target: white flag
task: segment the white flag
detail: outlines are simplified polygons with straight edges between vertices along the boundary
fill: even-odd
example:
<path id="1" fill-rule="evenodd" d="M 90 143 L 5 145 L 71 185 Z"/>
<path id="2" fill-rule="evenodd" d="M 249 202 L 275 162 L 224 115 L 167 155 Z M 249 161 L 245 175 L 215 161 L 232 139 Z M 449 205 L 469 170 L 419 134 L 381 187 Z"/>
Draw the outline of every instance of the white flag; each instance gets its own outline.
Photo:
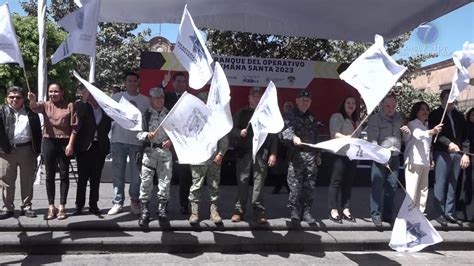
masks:
<path id="1" fill-rule="evenodd" d="M 102 91 L 91 84 L 87 81 L 80 77 L 78 73 L 74 71 L 73 75 L 82 83 L 94 98 L 107 115 L 122 127 L 129 130 L 136 131 L 142 131 L 142 115 L 139 109 L 123 97 L 117 102 L 107 95 Z"/>
<path id="2" fill-rule="evenodd" d="M 364 101 L 367 109 L 367 113 L 370 114 L 395 84 L 397 81 L 407 69 L 406 67 L 398 65 L 394 59 L 389 56 L 384 47 L 383 37 L 379 35 L 375 35 L 375 43 L 352 63 L 344 72 L 340 74 L 340 78 L 358 90 Z"/>
<path id="3" fill-rule="evenodd" d="M 413 203 L 409 196 L 406 195 L 398 214 L 392 231 L 391 239 L 389 246 L 393 249 L 399 252 L 414 252 L 422 250 L 426 247 L 444 241 L 431 224 L 421 212 Z"/>
<path id="4" fill-rule="evenodd" d="M 18 63 L 22 67 L 24 67 L 24 63 L 17 39 L 13 24 L 11 18 L 9 9 L 8 4 L 5 3 L 4 5 L 0 6 L 0 64 L 11 63 Z"/>
<path id="5" fill-rule="evenodd" d="M 216 124 L 210 119 L 211 115 L 211 111 L 200 99 L 193 95 L 185 92 L 179 99 L 175 105 L 170 111 L 162 123 L 161 126 L 165 131 L 172 142 L 180 164 L 199 164 L 208 160 L 217 149 L 217 143 L 219 139 L 218 134 L 220 126 Z"/>
<path id="6" fill-rule="evenodd" d="M 348 156 L 350 160 L 372 160 L 382 164 L 384 164 L 388 162 L 391 156 L 391 151 L 378 145 L 369 142 L 362 139 L 354 138 L 337 138 L 315 144 L 310 144 L 302 143 L 305 145 L 315 148 L 323 149 L 342 156 Z"/>
<path id="7" fill-rule="evenodd" d="M 187 9 L 187 6 L 185 6 L 175 47 L 173 51 L 180 63 L 189 73 L 189 86 L 194 89 L 200 89 L 208 82 L 212 75 L 212 71 L 211 64 L 213 60 L 209 52 L 201 35 L 195 25 L 192 18 Z"/>
<path id="8" fill-rule="evenodd" d="M 270 82 L 261 98 L 261 99 L 256 108 L 249 123 L 252 125 L 253 132 L 252 155 L 253 160 L 255 163 L 255 158 L 258 151 L 264 143 L 268 133 L 278 133 L 283 129 L 284 125 L 284 121 L 280 112 L 278 104 L 278 99 L 276 87 L 272 81 Z"/>
<path id="9" fill-rule="evenodd" d="M 220 125 L 219 132 L 219 139 L 226 135 L 232 129 L 233 125 L 233 121 L 230 108 L 230 87 L 224 72 L 219 62 L 216 62 L 214 68 L 214 72 L 207 102 L 207 106 L 211 111 L 211 120 L 214 120 L 214 124 Z"/>
<path id="10" fill-rule="evenodd" d="M 69 32 L 69 34 L 65 41 L 63 41 L 52 57 L 52 63 L 54 64 L 68 57 L 74 53 L 94 56 L 96 52 L 96 38 L 98 23 L 98 19 L 100 4 L 100 0 L 89 0 L 84 3 L 82 7 L 67 15 L 57 23 Z"/>
<path id="11" fill-rule="evenodd" d="M 454 102 L 459 94 L 469 85 L 470 77 L 468 69 L 470 65 L 474 62 L 474 43 L 465 42 L 463 46 L 463 51 L 457 51 L 453 53 L 453 60 L 456 67 L 457 68 L 453 77 L 451 91 L 448 99 L 448 103 Z"/>

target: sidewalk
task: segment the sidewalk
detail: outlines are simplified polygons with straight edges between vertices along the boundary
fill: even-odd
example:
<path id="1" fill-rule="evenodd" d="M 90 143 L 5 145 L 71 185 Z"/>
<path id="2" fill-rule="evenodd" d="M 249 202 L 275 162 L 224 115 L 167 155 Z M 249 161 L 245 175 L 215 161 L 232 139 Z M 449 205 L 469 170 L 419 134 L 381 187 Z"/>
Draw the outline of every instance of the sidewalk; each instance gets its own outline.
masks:
<path id="1" fill-rule="evenodd" d="M 19 217 L 19 210 L 15 211 L 15 217 L 0 221 L 0 247 L 3 252 L 55 253 L 74 252 L 199 252 L 208 251 L 231 252 L 268 251 L 311 251 L 334 250 L 387 250 L 391 233 L 389 224 L 384 224 L 383 231 L 377 231 L 370 218 L 369 209 L 369 188 L 359 187 L 353 189 L 352 198 L 352 213 L 357 219 L 357 223 L 344 222 L 341 226 L 328 220 L 327 199 L 327 187 L 316 187 L 313 212 L 317 222 L 313 226 L 303 222 L 299 225 L 294 225 L 288 220 L 287 196 L 285 188 L 281 194 L 271 194 L 272 187 L 265 187 L 266 214 L 269 220 L 267 225 L 258 225 L 254 223 L 250 212 L 245 222 L 233 223 L 229 220 L 237 190 L 236 186 L 221 186 L 220 191 L 219 209 L 224 221 L 222 225 L 217 226 L 209 220 L 209 207 L 206 196 L 201 203 L 200 215 L 201 223 L 197 226 L 192 226 L 187 222 L 188 216 L 179 214 L 178 186 L 172 186 L 172 199 L 169 205 L 170 222 L 165 224 L 158 222 L 155 212 L 157 206 L 156 197 L 152 199 L 151 206 L 153 214 L 149 232 L 143 232 L 138 226 L 138 216 L 129 213 L 129 200 L 127 196 L 123 212 L 112 217 L 106 214 L 111 205 L 113 195 L 111 183 L 101 183 L 99 207 L 104 211 L 102 216 L 89 215 L 86 208 L 83 216 L 70 216 L 64 220 L 44 220 L 47 210 L 46 190 L 44 184 L 35 186 L 35 194 L 32 207 L 37 211 L 38 218 Z M 432 249 L 474 249 L 474 229 L 468 223 L 462 226 L 452 225 L 442 229 L 436 221 L 430 221 L 441 234 L 445 241 L 437 245 Z M 76 191 L 75 179 L 71 179 L 67 208 L 67 214 L 73 213 Z M 400 188 L 397 197 L 398 206 L 404 197 Z M 432 213 L 432 205 L 428 204 L 428 213 Z M 208 194 L 204 187 L 203 196 Z M 20 202 L 16 200 L 15 205 L 19 206 Z M 20 198 L 18 189 L 16 199 Z"/>

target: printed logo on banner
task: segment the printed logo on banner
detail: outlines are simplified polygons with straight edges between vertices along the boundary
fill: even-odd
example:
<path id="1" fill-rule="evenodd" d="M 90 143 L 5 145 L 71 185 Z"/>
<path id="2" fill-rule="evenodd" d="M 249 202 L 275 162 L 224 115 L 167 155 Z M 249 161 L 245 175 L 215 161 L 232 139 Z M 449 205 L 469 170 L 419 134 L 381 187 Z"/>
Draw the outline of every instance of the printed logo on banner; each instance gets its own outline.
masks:
<path id="1" fill-rule="evenodd" d="M 242 81 L 245 83 L 257 83 L 259 82 L 258 77 L 259 76 L 244 76 Z"/>

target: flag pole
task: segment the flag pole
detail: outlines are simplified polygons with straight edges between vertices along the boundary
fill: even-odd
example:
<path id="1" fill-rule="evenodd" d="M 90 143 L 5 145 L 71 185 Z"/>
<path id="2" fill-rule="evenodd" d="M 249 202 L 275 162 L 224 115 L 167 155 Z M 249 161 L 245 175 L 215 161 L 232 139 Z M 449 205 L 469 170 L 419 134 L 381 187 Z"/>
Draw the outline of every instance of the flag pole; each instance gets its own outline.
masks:
<path id="1" fill-rule="evenodd" d="M 368 119 L 370 114 L 367 114 L 364 118 L 359 124 L 356 129 L 355 129 L 351 135 L 351 137 L 355 137 L 354 136 L 359 129 L 360 131 L 360 129 L 367 120 Z"/>
<path id="2" fill-rule="evenodd" d="M 447 102 L 445 107 L 444 110 L 440 123 L 442 123 L 444 120 L 445 116 L 447 112 L 447 107 L 449 103 Z M 438 132 L 435 137 L 434 142 L 435 143 L 436 143 L 438 138 L 439 132 Z"/>
<path id="3" fill-rule="evenodd" d="M 413 205 L 415 205 L 414 201 L 410 196 L 405 188 L 399 180 L 397 174 L 397 176 L 396 180 L 399 185 L 403 190 L 405 193 L 410 199 Z M 390 172 L 390 174 L 394 174 L 394 173 L 388 164 L 386 165 L 385 165 Z"/>
<path id="4" fill-rule="evenodd" d="M 28 91 L 28 93 L 31 93 L 31 89 L 28 81 L 28 77 L 27 76 L 25 67 L 24 66 L 22 67 L 24 76 L 26 83 Z"/>

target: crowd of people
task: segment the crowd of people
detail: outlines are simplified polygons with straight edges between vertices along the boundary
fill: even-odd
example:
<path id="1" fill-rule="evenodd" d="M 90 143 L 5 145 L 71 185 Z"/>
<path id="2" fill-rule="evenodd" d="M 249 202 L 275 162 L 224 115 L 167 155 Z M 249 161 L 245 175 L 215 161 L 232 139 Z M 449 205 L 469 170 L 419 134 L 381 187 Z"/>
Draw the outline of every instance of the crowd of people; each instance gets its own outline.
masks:
<path id="1" fill-rule="evenodd" d="M 71 157 L 76 156 L 78 171 L 77 189 L 74 215 L 81 215 L 85 206 L 87 181 L 90 187 L 88 212 L 97 215 L 102 213 L 98 205 L 100 180 L 106 156 L 111 153 L 114 197 L 107 215 L 116 215 L 122 211 L 125 200 L 125 175 L 130 177 L 129 191 L 131 213 L 139 215 L 138 222 L 141 227 L 148 226 L 151 214 L 149 207 L 153 187 L 157 185 L 158 211 L 159 221 L 167 221 L 172 176 L 176 176 L 180 183 L 179 197 L 181 213 L 189 215 L 189 224 L 199 223 L 199 212 L 202 186 L 207 183 L 209 195 L 210 220 L 215 223 L 223 222 L 218 210 L 221 167 L 224 156 L 231 142 L 236 156 L 237 192 L 231 222 L 239 222 L 248 219 L 249 183 L 253 179 L 251 194 L 252 217 L 257 224 L 267 223 L 263 189 L 269 168 L 278 167 L 283 170 L 285 177 L 277 181 L 276 194 L 284 185 L 289 189 L 288 214 L 292 222 L 314 223 L 315 219 L 311 211 L 316 180 L 321 159 L 320 151 L 303 144 L 319 142 L 317 117 L 309 111 L 313 100 L 309 90 L 300 90 L 294 100 L 286 102 L 283 114 L 285 126 L 279 134 L 269 134 L 253 161 L 252 156 L 253 132 L 249 122 L 264 92 L 263 88 L 254 87 L 249 90 L 248 105 L 234 114 L 232 132 L 218 141 L 215 153 L 206 161 L 198 165 L 179 164 L 172 143 L 166 133 L 158 127 L 187 87 L 187 75 L 178 72 L 172 77 L 168 74 L 160 85 L 150 89 L 148 97 L 139 93 L 139 75 L 130 71 L 124 76 L 125 91 L 118 91 L 111 97 L 118 102 L 123 96 L 143 113 L 143 130 L 139 132 L 128 130 L 113 122 L 100 107 L 87 89 L 81 88 L 81 100 L 71 103 L 64 100 L 64 88 L 59 84 L 50 84 L 48 88 L 49 101 L 37 101 L 35 94 L 16 86 L 7 89 L 6 104 L 0 108 L 0 186 L 4 204 L 0 214 L 0 219 L 13 218 L 15 187 L 18 168 L 20 172 L 21 215 L 37 217 L 32 205 L 34 176 L 37 156 L 41 154 L 45 166 L 48 203 L 47 219 L 67 219 L 65 208 L 69 186 L 69 165 Z M 431 112 L 428 103 L 420 101 L 414 104 L 408 120 L 397 109 L 396 95 L 389 94 L 382 100 L 379 111 L 369 117 L 366 128 L 367 140 L 390 150 L 391 156 L 387 164 L 372 162 L 371 173 L 370 212 L 373 223 L 379 228 L 383 222 L 393 223 L 397 213 L 394 198 L 398 185 L 398 170 L 402 153 L 404 158 L 406 190 L 414 205 L 424 214 L 428 197 L 428 177 L 430 170 L 434 169 L 435 181 L 433 190 L 437 221 L 445 226 L 449 223 L 458 223 L 462 220 L 474 221 L 474 211 L 471 155 L 474 151 L 474 107 L 464 116 L 453 103 L 447 103 L 449 91 L 441 91 L 440 106 Z M 357 223 L 356 217 L 351 211 L 351 189 L 358 162 L 341 155 L 332 154 L 327 157 L 332 166 L 328 191 L 328 219 L 335 223 Z M 339 110 L 330 117 L 329 128 L 331 138 L 358 138 L 361 134 L 359 104 L 356 98 L 349 96 L 342 100 Z M 55 179 L 59 161 L 60 190 L 59 205 L 55 205 Z M 174 91 L 165 93 L 164 89 L 171 81 Z M 38 113 L 44 117 L 42 127 Z M 126 173 L 127 157 L 130 171 Z M 207 94 L 203 94 L 202 100 L 206 102 Z"/>

